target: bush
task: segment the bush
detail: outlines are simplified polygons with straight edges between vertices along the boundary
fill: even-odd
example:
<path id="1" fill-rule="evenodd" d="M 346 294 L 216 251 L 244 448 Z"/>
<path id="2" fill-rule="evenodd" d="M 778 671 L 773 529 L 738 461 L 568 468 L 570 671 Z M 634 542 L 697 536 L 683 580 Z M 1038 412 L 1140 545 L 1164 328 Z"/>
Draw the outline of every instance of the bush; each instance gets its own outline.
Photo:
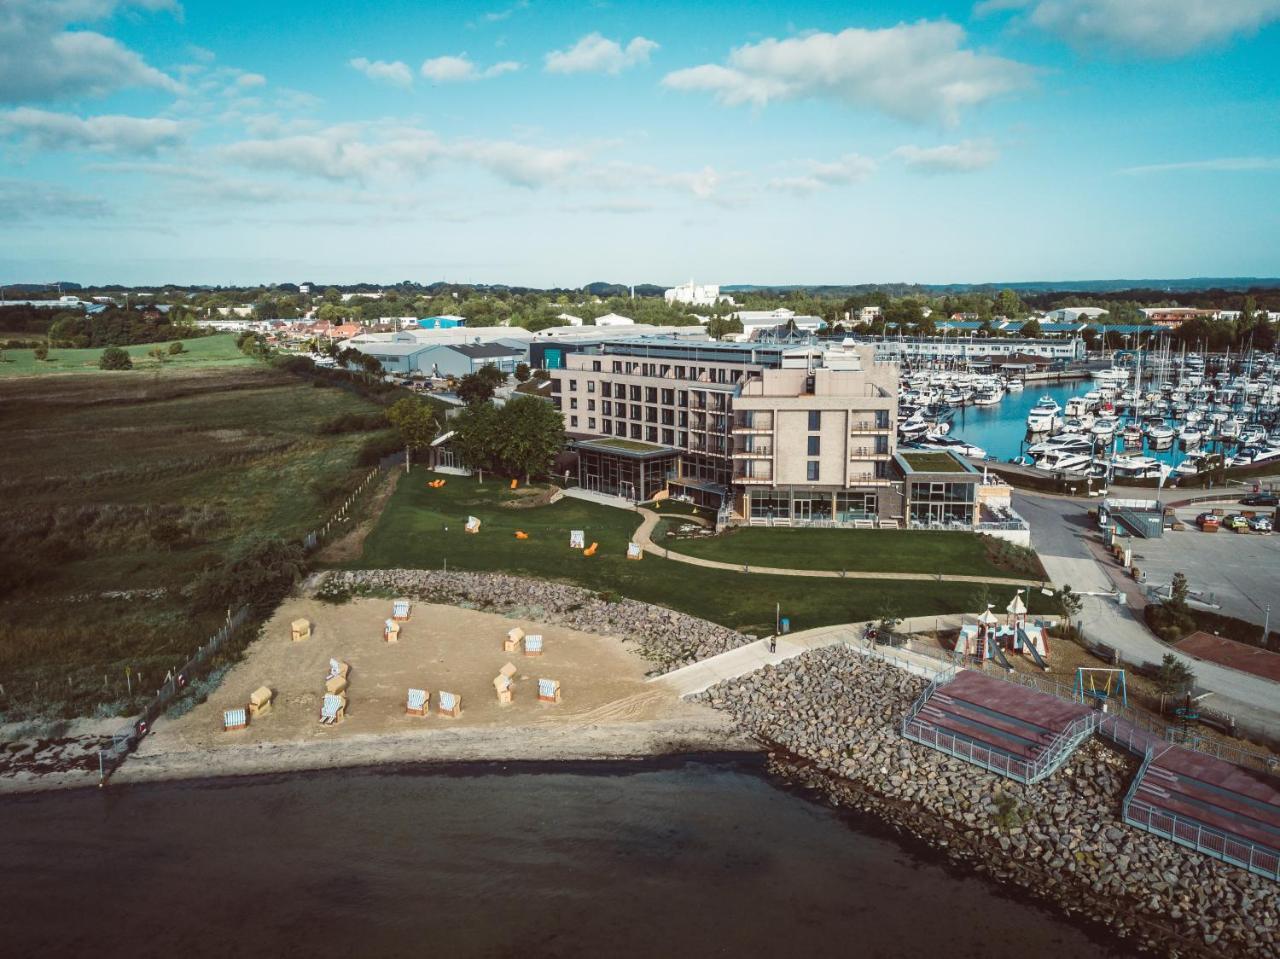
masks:
<path id="1" fill-rule="evenodd" d="M 288 591 L 303 572 L 303 554 L 301 546 L 288 542 L 276 535 L 250 537 L 237 542 L 221 565 L 208 569 L 198 577 L 191 589 L 192 600 L 199 610 L 214 611 L 233 608 L 245 603 L 260 606 L 275 605 Z"/>
<path id="2" fill-rule="evenodd" d="M 131 358 L 127 351 L 119 347 L 112 346 L 105 349 L 101 356 L 99 364 L 101 370 L 130 370 L 133 366 Z"/>
<path id="3" fill-rule="evenodd" d="M 1170 643 L 1176 642 L 1199 628 L 1195 618 L 1188 612 L 1166 604 L 1148 604 L 1144 610 L 1144 620 L 1151 630 L 1163 640 Z"/>
<path id="4" fill-rule="evenodd" d="M 385 414 L 379 411 L 370 413 L 351 413 L 341 414 L 323 422 L 317 428 L 317 433 L 321 435 L 329 435 L 380 430 L 388 427 L 388 422 Z"/>
<path id="5" fill-rule="evenodd" d="M 363 467 L 369 467 L 377 464 L 385 457 L 404 450 L 398 436 L 393 433 L 377 434 L 367 440 L 362 446 L 357 457 L 357 465 Z"/>
<path id="6" fill-rule="evenodd" d="M 180 355 L 187 352 L 182 342 L 176 341 L 169 345 L 168 352 L 171 355 Z"/>

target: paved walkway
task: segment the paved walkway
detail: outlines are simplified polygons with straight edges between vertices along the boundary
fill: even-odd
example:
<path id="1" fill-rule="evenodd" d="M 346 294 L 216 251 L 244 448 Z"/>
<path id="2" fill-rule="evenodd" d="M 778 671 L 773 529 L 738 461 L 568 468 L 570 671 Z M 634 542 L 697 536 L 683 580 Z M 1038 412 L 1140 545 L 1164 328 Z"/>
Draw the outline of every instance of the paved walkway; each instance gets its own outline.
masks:
<path id="1" fill-rule="evenodd" d="M 636 511 L 644 518 L 632 539 L 645 550 L 673 561 L 706 568 L 753 574 L 819 578 L 937 582 L 986 583 L 1040 588 L 1042 581 L 997 576 L 868 571 L 841 571 L 780 568 L 709 560 L 673 551 L 652 541 L 651 535 L 658 521 L 664 517 L 653 511 L 637 506 Z"/>
<path id="2" fill-rule="evenodd" d="M 750 674 L 766 666 L 783 662 L 809 651 L 843 643 L 865 655 L 885 656 L 915 674 L 933 678 L 945 665 L 939 660 L 903 649 L 882 650 L 861 641 L 867 622 L 826 626 L 777 637 L 776 652 L 770 652 L 768 638 L 726 652 L 652 678 L 649 682 L 663 686 L 683 697 L 695 695 L 723 681 Z M 944 628 L 957 628 L 963 618 L 960 614 L 937 617 L 919 617 L 903 621 L 899 628 L 905 632 L 916 632 L 934 628 L 940 624 Z"/>
<path id="3" fill-rule="evenodd" d="M 1197 685 L 1216 694 L 1206 705 L 1234 715 L 1243 726 L 1280 738 L 1280 685 L 1261 678 L 1186 656 L 1161 641 L 1135 616 L 1131 606 L 1119 604 L 1114 594 L 1127 584 L 1119 573 L 1119 582 L 1113 580 L 1110 568 L 1097 560 L 1088 546 L 1095 531 L 1087 516 L 1088 503 L 1018 491 L 1014 493 L 1016 509 L 1031 525 L 1033 545 L 1056 586 L 1069 585 L 1078 593 L 1103 592 L 1112 596 L 1084 596 L 1080 619 L 1089 638 L 1115 648 L 1127 662 L 1159 664 L 1165 654 L 1172 654 L 1195 672 Z"/>

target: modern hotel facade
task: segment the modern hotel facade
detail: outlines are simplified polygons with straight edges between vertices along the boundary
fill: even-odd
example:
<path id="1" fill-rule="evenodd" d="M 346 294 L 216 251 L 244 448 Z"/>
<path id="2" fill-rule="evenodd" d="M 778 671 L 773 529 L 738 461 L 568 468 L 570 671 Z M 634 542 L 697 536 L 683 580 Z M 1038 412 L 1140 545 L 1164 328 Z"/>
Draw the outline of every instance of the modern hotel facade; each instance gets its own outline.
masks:
<path id="1" fill-rule="evenodd" d="M 728 508 L 739 521 L 777 525 L 836 524 L 857 525 L 903 515 L 902 484 L 894 469 L 898 382 L 898 365 L 878 359 L 870 344 L 802 345 L 703 342 L 691 343 L 664 338 L 602 342 L 564 357 L 564 368 L 550 371 L 553 401 L 563 414 L 571 448 L 577 453 L 580 486 L 641 501 L 665 490 L 708 506 Z"/>

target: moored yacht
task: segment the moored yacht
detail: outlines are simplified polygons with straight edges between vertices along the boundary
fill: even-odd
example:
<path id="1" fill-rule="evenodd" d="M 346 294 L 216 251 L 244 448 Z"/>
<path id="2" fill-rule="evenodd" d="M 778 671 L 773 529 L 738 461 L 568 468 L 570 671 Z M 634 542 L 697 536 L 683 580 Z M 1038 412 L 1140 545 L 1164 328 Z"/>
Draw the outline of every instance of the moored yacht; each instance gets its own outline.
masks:
<path id="1" fill-rule="evenodd" d="M 1033 433 L 1052 432 L 1062 425 L 1061 409 L 1058 403 L 1050 397 L 1042 396 L 1028 413 L 1027 420 L 1028 430 Z"/>

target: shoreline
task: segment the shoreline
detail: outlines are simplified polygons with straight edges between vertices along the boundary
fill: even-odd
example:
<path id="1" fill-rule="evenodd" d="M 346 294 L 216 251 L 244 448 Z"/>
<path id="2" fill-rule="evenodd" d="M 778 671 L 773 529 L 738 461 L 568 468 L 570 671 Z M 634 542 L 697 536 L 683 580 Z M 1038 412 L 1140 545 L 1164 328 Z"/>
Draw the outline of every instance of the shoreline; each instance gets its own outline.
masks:
<path id="1" fill-rule="evenodd" d="M 105 786 L 160 782 L 208 780 L 353 768 L 380 769 L 408 765 L 440 765 L 470 763 L 549 763 L 604 762 L 670 758 L 697 754 L 760 755 L 765 750 L 753 739 L 735 730 L 728 717 L 708 711 L 707 716 L 595 724 L 581 727 L 515 726 L 496 730 L 490 726 L 419 730 L 398 734 L 367 734 L 331 740 L 250 744 L 212 748 L 176 748 L 135 752 L 110 778 Z M 97 770 L 33 774 L 27 777 L 0 780 L 0 797 L 98 787 Z"/>

